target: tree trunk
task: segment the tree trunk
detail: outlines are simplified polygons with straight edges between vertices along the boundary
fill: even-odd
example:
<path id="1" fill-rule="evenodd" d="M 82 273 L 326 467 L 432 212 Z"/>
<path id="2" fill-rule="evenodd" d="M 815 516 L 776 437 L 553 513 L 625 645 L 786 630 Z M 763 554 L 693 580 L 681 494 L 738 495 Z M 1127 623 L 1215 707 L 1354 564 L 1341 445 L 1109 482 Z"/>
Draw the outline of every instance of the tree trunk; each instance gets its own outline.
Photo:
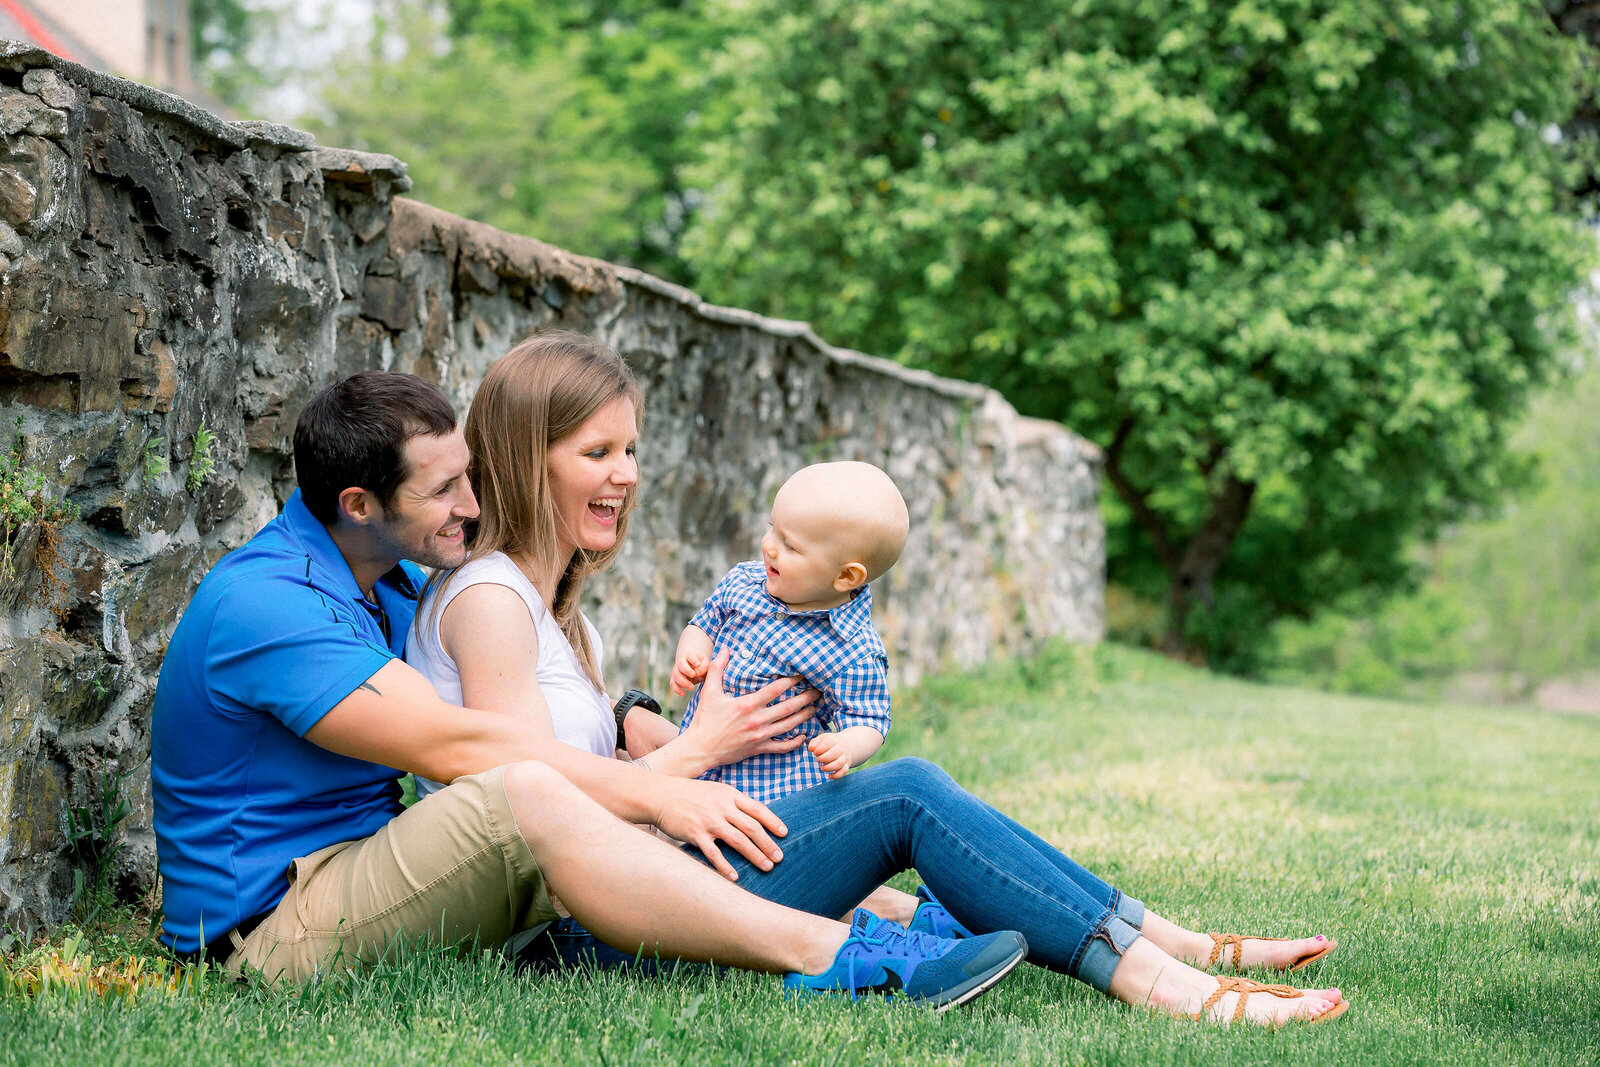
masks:
<path id="1" fill-rule="evenodd" d="M 1196 606 L 1209 611 L 1214 605 L 1213 578 L 1226 559 L 1247 516 L 1256 486 L 1255 482 L 1243 482 L 1229 474 L 1213 498 L 1206 519 L 1178 557 L 1167 565 L 1170 583 L 1166 600 L 1167 628 L 1162 640 L 1162 650 L 1168 655 L 1193 660 L 1203 657 L 1203 652 L 1186 641 L 1185 630 L 1190 615 Z"/>
<path id="2" fill-rule="evenodd" d="M 1137 424 L 1131 416 L 1120 424 L 1105 453 L 1106 475 L 1150 539 L 1169 577 L 1166 627 L 1160 650 L 1172 657 L 1202 662 L 1205 650 L 1190 645 L 1183 636 L 1189 616 L 1197 605 L 1208 610 L 1214 605 L 1212 585 L 1216 573 L 1227 557 L 1249 511 L 1257 484 L 1240 480 L 1231 474 L 1224 476 L 1212 496 L 1207 516 L 1191 539 L 1180 549 L 1162 517 L 1149 503 L 1148 493 L 1133 484 L 1122 465 L 1123 452 Z M 1201 468 L 1208 479 L 1226 454 L 1220 447 Z"/>

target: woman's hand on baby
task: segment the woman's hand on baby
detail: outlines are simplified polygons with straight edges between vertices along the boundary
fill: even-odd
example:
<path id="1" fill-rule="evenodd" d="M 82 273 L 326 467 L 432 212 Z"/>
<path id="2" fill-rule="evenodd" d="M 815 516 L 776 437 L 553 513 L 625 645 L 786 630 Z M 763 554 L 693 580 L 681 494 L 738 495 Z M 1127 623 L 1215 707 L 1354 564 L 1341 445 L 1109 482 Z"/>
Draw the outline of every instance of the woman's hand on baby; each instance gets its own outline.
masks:
<path id="1" fill-rule="evenodd" d="M 750 694 L 736 697 L 723 692 L 722 679 L 731 651 L 725 650 L 713 659 L 707 670 L 697 710 L 683 737 L 691 740 L 714 767 L 737 762 L 756 754 L 791 751 L 805 742 L 803 735 L 778 741 L 779 736 L 790 732 L 815 714 L 816 690 L 808 689 L 778 703 L 772 703 L 787 690 L 804 682 L 799 678 L 780 678 Z"/>
<path id="2" fill-rule="evenodd" d="M 726 784 L 661 776 L 659 788 L 663 802 L 656 825 L 670 836 L 698 847 L 716 870 L 734 882 L 738 876 L 718 847 L 717 841 L 725 843 L 762 871 L 769 871 L 783 855 L 772 837 L 787 834 L 787 827 L 767 807 Z"/>
<path id="3" fill-rule="evenodd" d="M 808 746 L 809 750 L 818 761 L 821 769 L 828 778 L 835 779 L 843 777 L 851 768 L 853 764 L 852 757 L 836 733 L 823 733 L 811 739 Z"/>
<path id="4" fill-rule="evenodd" d="M 709 662 L 706 658 L 693 654 L 678 657 L 669 680 L 671 691 L 680 696 L 685 695 L 706 678 Z"/>

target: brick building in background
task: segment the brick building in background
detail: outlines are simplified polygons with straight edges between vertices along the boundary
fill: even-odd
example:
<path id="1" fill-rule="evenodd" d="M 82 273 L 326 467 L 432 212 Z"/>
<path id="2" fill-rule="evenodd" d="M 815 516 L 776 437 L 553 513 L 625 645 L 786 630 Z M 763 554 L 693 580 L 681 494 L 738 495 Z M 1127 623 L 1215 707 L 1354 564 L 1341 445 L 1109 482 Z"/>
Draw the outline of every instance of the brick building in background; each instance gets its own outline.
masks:
<path id="1" fill-rule="evenodd" d="M 84 66 L 144 83 L 192 99 L 195 95 L 189 0 L 0 0 L 0 37 L 27 42 Z"/>

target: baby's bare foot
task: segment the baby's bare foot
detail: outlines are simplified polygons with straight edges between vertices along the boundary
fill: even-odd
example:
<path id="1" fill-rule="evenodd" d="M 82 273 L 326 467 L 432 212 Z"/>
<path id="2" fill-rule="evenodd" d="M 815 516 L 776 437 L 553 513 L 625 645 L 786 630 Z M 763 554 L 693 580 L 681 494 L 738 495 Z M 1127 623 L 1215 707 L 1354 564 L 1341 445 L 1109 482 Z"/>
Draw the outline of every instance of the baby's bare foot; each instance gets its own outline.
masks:
<path id="1" fill-rule="evenodd" d="M 1185 960 L 1202 969 L 1244 970 L 1255 967 L 1264 967 L 1275 970 L 1298 970 L 1328 955 L 1338 946 L 1336 940 L 1320 935 L 1299 939 L 1283 939 L 1221 934 L 1198 934 L 1191 953 L 1186 953 Z"/>

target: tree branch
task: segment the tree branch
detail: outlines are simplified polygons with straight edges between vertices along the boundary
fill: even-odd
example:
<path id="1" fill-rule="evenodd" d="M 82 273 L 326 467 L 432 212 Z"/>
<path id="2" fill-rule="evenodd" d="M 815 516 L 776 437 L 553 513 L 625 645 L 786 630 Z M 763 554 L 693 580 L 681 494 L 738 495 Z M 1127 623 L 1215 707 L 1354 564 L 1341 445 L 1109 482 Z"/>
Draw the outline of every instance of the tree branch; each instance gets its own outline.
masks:
<path id="1" fill-rule="evenodd" d="M 1148 503 L 1148 494 L 1135 487 L 1126 475 L 1121 466 L 1122 454 L 1135 426 L 1135 419 L 1129 415 L 1122 421 L 1105 453 L 1105 467 L 1108 478 L 1119 495 L 1131 510 L 1137 522 L 1150 538 L 1158 556 L 1170 574 L 1175 575 L 1182 560 L 1162 519 Z"/>

